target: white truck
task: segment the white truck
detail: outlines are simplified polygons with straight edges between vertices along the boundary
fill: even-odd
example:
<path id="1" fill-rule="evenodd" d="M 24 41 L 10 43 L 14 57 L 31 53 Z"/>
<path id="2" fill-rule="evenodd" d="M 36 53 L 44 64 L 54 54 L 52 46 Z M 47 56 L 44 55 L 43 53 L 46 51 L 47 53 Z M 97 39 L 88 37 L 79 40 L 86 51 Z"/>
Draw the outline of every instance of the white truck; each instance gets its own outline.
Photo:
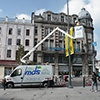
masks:
<path id="1" fill-rule="evenodd" d="M 45 85 L 49 86 L 53 86 L 53 66 L 49 65 L 21 65 L 17 67 L 10 73 L 12 74 L 5 76 L 6 81 L 5 85 L 9 88 L 11 88 L 15 86 L 19 86 L 34 85 L 40 85 L 47 86 Z"/>

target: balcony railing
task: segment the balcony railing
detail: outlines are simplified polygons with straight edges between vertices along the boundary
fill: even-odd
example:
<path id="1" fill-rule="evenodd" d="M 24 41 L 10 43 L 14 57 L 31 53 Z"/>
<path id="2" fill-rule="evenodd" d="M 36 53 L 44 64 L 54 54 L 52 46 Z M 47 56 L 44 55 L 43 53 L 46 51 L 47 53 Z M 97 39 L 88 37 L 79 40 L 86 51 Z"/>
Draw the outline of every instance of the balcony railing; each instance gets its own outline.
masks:
<path id="1" fill-rule="evenodd" d="M 21 23 L 25 23 L 32 24 L 31 20 L 21 19 L 14 18 L 16 19 L 12 18 L 5 17 L 7 18 L 0 18 L 0 21 L 8 22 L 12 22 Z"/>

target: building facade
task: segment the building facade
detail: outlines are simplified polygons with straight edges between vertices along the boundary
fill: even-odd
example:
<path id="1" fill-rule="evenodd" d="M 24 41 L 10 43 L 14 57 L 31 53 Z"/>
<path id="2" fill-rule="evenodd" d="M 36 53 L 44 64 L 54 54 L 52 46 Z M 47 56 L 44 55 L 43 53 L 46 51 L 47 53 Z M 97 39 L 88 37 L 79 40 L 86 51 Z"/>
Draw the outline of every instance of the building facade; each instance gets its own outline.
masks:
<path id="1" fill-rule="evenodd" d="M 91 74 L 92 70 L 92 61 L 93 57 L 94 49 L 92 45 L 93 41 L 93 30 L 94 30 L 92 22 L 93 21 L 89 12 L 84 8 L 82 8 L 78 15 L 76 15 L 74 14 L 69 16 L 70 27 L 74 27 L 76 25 L 76 21 L 81 25 L 84 27 L 84 39 L 82 40 L 73 40 L 74 49 L 77 50 L 78 50 L 74 55 L 72 59 L 73 59 L 72 64 L 71 71 L 73 75 L 73 73 L 77 76 L 82 74 L 83 75 L 87 75 Z M 64 47 L 64 39 L 65 35 L 58 31 L 57 31 L 52 35 L 43 43 L 37 49 L 34 53 L 34 62 L 38 63 L 36 64 L 41 64 L 49 62 L 50 65 L 51 63 L 54 67 L 54 69 L 53 70 L 55 75 L 58 75 L 62 73 L 63 72 L 64 74 L 68 74 L 68 63 L 66 62 Z M 34 18 L 34 30 L 35 28 L 34 34 L 35 38 L 34 39 L 34 46 L 46 36 L 54 29 L 57 27 L 61 28 L 61 29 L 65 31 L 69 30 L 67 28 L 68 22 L 67 18 L 68 16 L 64 13 L 54 13 L 50 11 L 46 11 L 48 12 L 44 12 L 41 16 L 41 14 L 37 16 L 33 11 L 32 16 L 32 21 Z"/>
<path id="2" fill-rule="evenodd" d="M 21 43 L 23 45 L 26 52 L 27 52 L 31 49 L 33 48 L 34 42 L 33 43 L 34 37 L 34 22 L 33 24 L 30 19 L 30 22 L 24 19 L 22 20 L 16 19 L 18 18 L 12 19 L 7 17 L 5 18 L 0 18 L 0 68 L 1 68 L 3 72 L 7 73 L 8 75 L 11 71 L 12 67 L 16 67 L 17 66 L 17 62 L 16 65 L 12 62 L 16 61 L 16 56 L 18 52 L 18 47 Z M 33 53 L 30 57 L 30 60 L 34 61 L 33 60 Z M 5 72 L 5 68 L 7 71 Z"/>

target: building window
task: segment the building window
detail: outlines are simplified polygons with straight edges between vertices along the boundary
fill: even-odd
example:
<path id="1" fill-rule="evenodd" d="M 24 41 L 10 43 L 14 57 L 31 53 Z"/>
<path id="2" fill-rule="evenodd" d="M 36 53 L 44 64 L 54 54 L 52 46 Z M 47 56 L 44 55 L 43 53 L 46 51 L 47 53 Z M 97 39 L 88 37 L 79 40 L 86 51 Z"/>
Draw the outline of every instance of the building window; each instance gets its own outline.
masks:
<path id="1" fill-rule="evenodd" d="M 53 28 L 50 28 L 50 34 L 53 30 Z"/>
<path id="2" fill-rule="evenodd" d="M 93 58 L 93 56 L 88 56 L 88 63 L 91 64 L 92 64 Z"/>
<path id="3" fill-rule="evenodd" d="M 37 39 L 35 39 L 34 42 L 34 46 L 38 45 L 37 44 Z"/>
<path id="4" fill-rule="evenodd" d="M 26 29 L 26 36 L 29 36 L 30 34 L 30 30 L 28 29 Z"/>
<path id="5" fill-rule="evenodd" d="M 50 34 L 53 30 L 53 28 L 50 28 Z M 54 32 L 51 36 L 51 37 L 54 36 Z"/>
<path id="6" fill-rule="evenodd" d="M 53 47 L 53 40 L 50 40 L 50 47 Z"/>
<path id="7" fill-rule="evenodd" d="M 60 63 L 64 63 L 65 61 L 64 56 L 60 54 L 58 58 L 58 62 Z"/>
<path id="8" fill-rule="evenodd" d="M 82 60 L 80 55 L 75 55 L 73 61 L 73 63 L 80 64 L 82 63 Z"/>
<path id="9" fill-rule="evenodd" d="M 80 50 L 80 42 L 77 42 L 77 49 Z"/>
<path id="10" fill-rule="evenodd" d="M 64 16 L 61 16 L 61 22 L 64 22 Z"/>
<path id="11" fill-rule="evenodd" d="M 28 46 L 29 46 L 29 42 L 28 38 L 25 42 L 25 45 Z"/>
<path id="12" fill-rule="evenodd" d="M 48 28 L 45 28 L 45 35 L 48 35 Z"/>
<path id="13" fill-rule="evenodd" d="M 11 58 L 11 50 L 7 50 L 7 58 Z"/>
<path id="14" fill-rule="evenodd" d="M 38 27 L 35 27 L 35 34 L 39 33 L 38 32 Z"/>
<path id="15" fill-rule="evenodd" d="M 62 41 L 59 41 L 59 48 L 62 48 Z"/>
<path id="16" fill-rule="evenodd" d="M 44 49 L 48 49 L 48 40 L 46 40 L 44 44 Z"/>
<path id="17" fill-rule="evenodd" d="M 20 27 L 17 31 L 17 35 L 21 35 L 21 30 Z"/>
<path id="18" fill-rule="evenodd" d="M 91 43 L 89 43 L 88 46 L 88 50 L 91 50 Z"/>
<path id="19" fill-rule="evenodd" d="M 8 45 L 12 45 L 12 39 L 10 37 L 8 40 Z"/>
<path id="20" fill-rule="evenodd" d="M 87 33 L 87 38 L 90 39 L 91 39 L 91 33 Z"/>
<path id="21" fill-rule="evenodd" d="M 76 19 L 76 18 L 72 19 L 74 20 L 74 24 L 77 24 L 75 23 Z"/>
<path id="22" fill-rule="evenodd" d="M 13 35 L 12 34 L 13 29 L 11 28 L 9 28 L 9 35 Z"/>
<path id="23" fill-rule="evenodd" d="M 54 63 L 55 62 L 55 58 L 54 54 L 47 54 L 45 53 L 43 57 L 43 62 L 44 62 L 47 63 L 45 62 Z"/>
<path id="24" fill-rule="evenodd" d="M 1 33 L 1 26 L 0 28 L 0 35 Z"/>
<path id="25" fill-rule="evenodd" d="M 48 15 L 47 20 L 50 21 L 51 21 L 51 15 Z"/>
<path id="26" fill-rule="evenodd" d="M 17 45 L 20 45 L 21 43 L 21 39 L 17 39 Z"/>
<path id="27" fill-rule="evenodd" d="M 34 53 L 34 60 L 32 61 L 37 62 L 37 53 Z"/>
<path id="28" fill-rule="evenodd" d="M 62 32 L 59 31 L 59 36 L 62 36 Z"/>
<path id="29" fill-rule="evenodd" d="M 16 50 L 16 56 L 15 54 L 16 57 L 16 61 L 18 58 L 17 59 L 18 55 L 18 50 Z"/>

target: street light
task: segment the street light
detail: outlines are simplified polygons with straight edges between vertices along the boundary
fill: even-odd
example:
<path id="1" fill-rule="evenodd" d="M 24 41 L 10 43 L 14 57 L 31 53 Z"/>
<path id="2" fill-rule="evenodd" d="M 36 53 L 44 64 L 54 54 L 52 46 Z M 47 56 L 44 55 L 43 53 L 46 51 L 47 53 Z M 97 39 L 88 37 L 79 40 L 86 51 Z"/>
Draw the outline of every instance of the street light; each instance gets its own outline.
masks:
<path id="1" fill-rule="evenodd" d="M 72 88 L 73 88 L 71 82 L 71 65 L 70 63 L 71 59 L 70 52 L 69 41 L 69 37 L 68 39 L 68 46 L 69 58 L 69 86 L 67 87 Z M 68 35 L 69 33 L 69 9 L 68 0 L 67 1 L 67 9 L 68 21 Z"/>

